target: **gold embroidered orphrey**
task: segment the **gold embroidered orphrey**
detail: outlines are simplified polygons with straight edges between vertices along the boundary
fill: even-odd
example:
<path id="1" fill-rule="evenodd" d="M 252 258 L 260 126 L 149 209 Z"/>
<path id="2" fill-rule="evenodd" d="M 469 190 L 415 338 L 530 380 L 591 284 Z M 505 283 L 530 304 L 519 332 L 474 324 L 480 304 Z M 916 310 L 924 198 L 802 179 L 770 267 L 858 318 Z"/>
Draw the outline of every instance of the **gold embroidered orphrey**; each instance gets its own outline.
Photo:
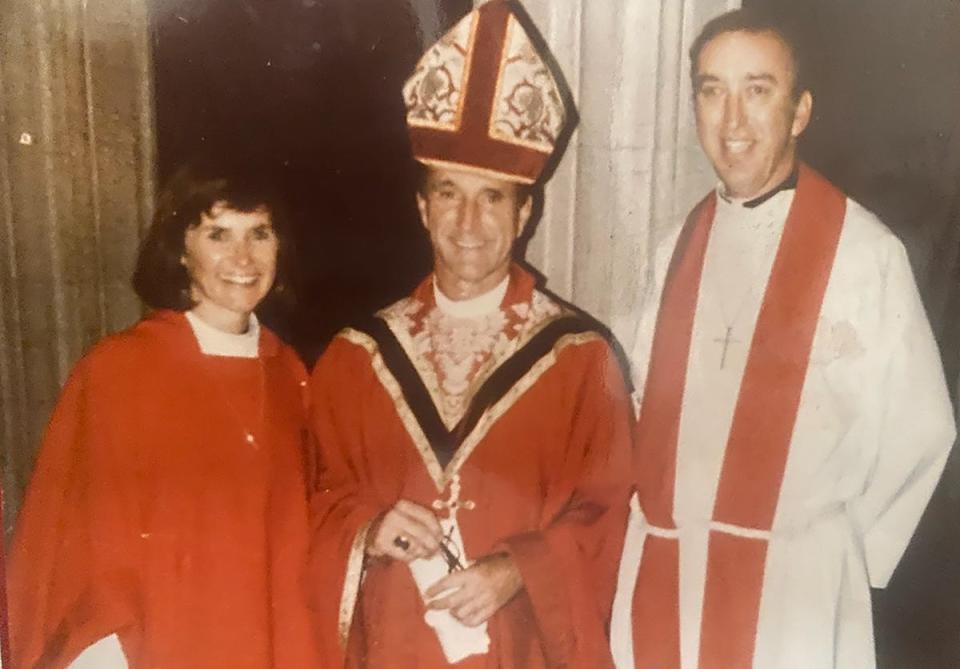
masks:
<path id="1" fill-rule="evenodd" d="M 379 312 L 411 361 L 448 429 L 462 418 L 475 393 L 500 366 L 549 324 L 572 313 L 562 308 L 541 292 L 534 290 L 530 301 L 513 304 L 469 325 L 470 319 L 452 319 L 435 307 L 423 315 L 424 304 L 412 298 L 406 298 Z M 393 401 L 399 417 L 438 491 L 443 491 L 496 421 L 555 363 L 557 355 L 564 347 L 601 339 L 601 335 L 592 331 L 564 336 L 514 384 L 502 398 L 486 410 L 470 433 L 463 440 L 446 469 L 442 467 L 404 396 L 399 383 L 387 367 L 375 342 L 368 334 L 348 328 L 338 335 L 367 350 L 376 376 Z M 455 348 L 466 343 L 478 349 L 456 355 Z M 495 324 L 506 325 L 498 333 L 491 330 Z M 463 373 L 469 365 L 473 374 Z"/>

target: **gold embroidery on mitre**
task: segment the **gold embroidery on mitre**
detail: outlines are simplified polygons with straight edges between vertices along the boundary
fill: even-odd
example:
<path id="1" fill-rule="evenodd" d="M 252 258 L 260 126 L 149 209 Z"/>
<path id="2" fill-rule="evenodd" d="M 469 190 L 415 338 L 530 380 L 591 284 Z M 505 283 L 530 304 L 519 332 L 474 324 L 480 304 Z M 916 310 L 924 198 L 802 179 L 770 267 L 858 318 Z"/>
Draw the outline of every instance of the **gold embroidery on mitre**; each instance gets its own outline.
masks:
<path id="1" fill-rule="evenodd" d="M 565 122 L 565 107 L 557 83 L 520 23 L 511 14 L 509 21 L 490 118 L 488 132 L 490 137 L 497 140 L 528 147 L 547 154 L 552 152 Z"/>
<path id="2" fill-rule="evenodd" d="M 409 126 L 431 128 L 455 132 L 461 125 L 464 95 L 469 83 L 469 77 L 477 23 L 477 12 L 471 12 L 449 31 L 422 56 L 414 71 L 403 87 L 403 96 L 407 114 L 407 122 Z"/>
<path id="3" fill-rule="evenodd" d="M 423 156 L 417 158 L 420 162 L 437 168 L 443 170 L 455 170 L 477 174 L 487 178 L 493 178 L 501 180 L 505 179 L 513 182 L 525 184 L 534 184 L 536 179 L 514 172 L 509 172 L 505 170 L 500 170 L 488 169 L 465 163 L 440 160 L 435 158 Z"/>
<path id="4" fill-rule="evenodd" d="M 338 635 L 342 648 L 346 649 L 351 627 L 363 572 L 366 543 L 367 537 L 372 521 L 361 526 L 354 539 L 348 557 L 345 578 L 340 601 L 338 624 Z"/>

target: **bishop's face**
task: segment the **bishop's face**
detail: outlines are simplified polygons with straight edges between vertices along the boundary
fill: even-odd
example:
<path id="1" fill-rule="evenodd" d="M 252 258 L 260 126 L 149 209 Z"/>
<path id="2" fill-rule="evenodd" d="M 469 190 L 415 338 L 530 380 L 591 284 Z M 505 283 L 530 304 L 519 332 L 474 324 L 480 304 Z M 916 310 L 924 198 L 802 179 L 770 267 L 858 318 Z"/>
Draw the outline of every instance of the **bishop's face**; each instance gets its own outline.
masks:
<path id="1" fill-rule="evenodd" d="M 416 195 L 422 221 L 429 234 L 433 250 L 435 276 L 441 291 L 450 299 L 463 300 L 480 295 L 494 288 L 508 274 L 513 244 L 529 219 L 533 201 L 527 196 L 521 203 L 517 187 L 514 183 L 466 171 L 430 167 L 428 171 L 425 193 Z"/>
<path id="2" fill-rule="evenodd" d="M 812 103 L 810 92 L 805 90 L 798 98 L 794 96 L 794 64 L 790 50 L 774 32 L 724 32 L 708 42 L 700 52 L 694 76 L 694 90 L 698 135 L 703 148 L 730 197 L 752 198 L 770 190 L 788 178 L 796 163 L 796 141 L 809 122 Z"/>

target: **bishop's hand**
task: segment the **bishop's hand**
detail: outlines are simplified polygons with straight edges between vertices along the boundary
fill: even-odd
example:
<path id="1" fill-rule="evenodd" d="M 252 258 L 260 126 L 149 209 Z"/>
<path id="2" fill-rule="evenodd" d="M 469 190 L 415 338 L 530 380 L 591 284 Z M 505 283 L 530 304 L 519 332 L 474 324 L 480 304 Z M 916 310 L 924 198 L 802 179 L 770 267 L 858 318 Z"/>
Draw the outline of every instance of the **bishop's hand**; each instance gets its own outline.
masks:
<path id="1" fill-rule="evenodd" d="M 372 557 L 386 557 L 406 562 L 421 558 L 429 558 L 438 551 L 443 534 L 440 524 L 433 512 L 424 507 L 406 500 L 400 500 L 389 510 L 373 522 L 367 536 L 366 554 Z"/>
<path id="2" fill-rule="evenodd" d="M 482 558 L 465 570 L 454 572 L 431 586 L 424 594 L 429 599 L 428 608 L 437 610 L 448 609 L 455 618 L 467 626 L 477 626 L 483 623 L 511 599 L 523 586 L 522 577 L 512 558 L 503 552 Z"/>

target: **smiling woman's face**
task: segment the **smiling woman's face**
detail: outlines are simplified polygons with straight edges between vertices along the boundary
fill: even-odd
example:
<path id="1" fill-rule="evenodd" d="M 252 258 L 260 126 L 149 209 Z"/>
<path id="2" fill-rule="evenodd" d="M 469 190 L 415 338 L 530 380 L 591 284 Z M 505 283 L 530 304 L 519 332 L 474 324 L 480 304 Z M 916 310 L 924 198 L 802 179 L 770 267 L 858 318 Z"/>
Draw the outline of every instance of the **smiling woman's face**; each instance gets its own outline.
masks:
<path id="1" fill-rule="evenodd" d="M 278 247 L 278 240 L 272 225 L 270 212 L 265 209 L 258 209 L 248 212 L 235 211 L 218 202 L 208 214 L 204 214 L 199 225 L 187 229 L 185 236 L 185 251 L 181 261 L 188 271 L 191 283 L 191 296 L 196 304 L 193 310 L 204 321 L 223 331 L 239 333 L 246 330 L 250 314 L 269 292 L 275 278 Z"/>

